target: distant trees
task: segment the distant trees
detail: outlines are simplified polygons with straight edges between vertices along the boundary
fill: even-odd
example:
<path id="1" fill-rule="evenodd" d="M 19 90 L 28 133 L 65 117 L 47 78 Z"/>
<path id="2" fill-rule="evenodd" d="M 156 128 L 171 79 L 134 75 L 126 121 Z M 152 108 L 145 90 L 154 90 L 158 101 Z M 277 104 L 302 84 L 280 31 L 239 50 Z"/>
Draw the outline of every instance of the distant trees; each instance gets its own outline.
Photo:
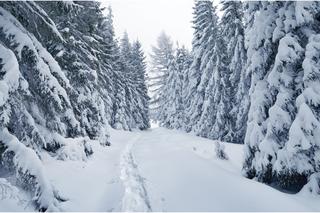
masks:
<path id="1" fill-rule="evenodd" d="M 151 65 L 149 73 L 149 85 L 151 96 L 150 109 L 151 107 L 151 115 L 154 119 L 158 119 L 160 115 L 160 111 L 163 105 L 165 100 L 164 101 L 165 96 L 163 92 L 169 73 L 169 65 L 174 56 L 173 44 L 170 38 L 163 32 L 162 32 L 158 38 L 157 42 L 157 46 L 153 46 L 151 56 L 150 54 L 151 60 Z"/>
<path id="2" fill-rule="evenodd" d="M 153 56 L 154 62 L 161 61 L 161 74 L 165 69 L 165 73 L 161 79 L 162 85 L 155 92 L 154 97 L 160 98 L 164 104 L 158 104 L 159 108 L 157 118 L 163 126 L 191 131 L 201 136 L 230 142 L 243 143 L 245 132 L 245 122 L 249 106 L 248 101 L 248 80 L 245 74 L 246 52 L 244 46 L 244 35 L 242 6 L 240 2 L 223 2 L 223 10 L 225 12 L 220 22 L 216 12 L 216 7 L 213 7 L 212 1 L 206 0 L 204 1 L 195 1 L 193 26 L 195 30 L 191 55 L 187 61 L 187 65 L 182 67 L 184 69 L 178 72 L 173 61 L 177 61 L 178 55 L 172 56 L 172 45 L 169 41 L 169 49 L 170 54 L 165 54 L 154 47 Z M 179 115 L 179 125 L 172 114 L 173 108 L 177 108 L 181 111 L 183 115 Z M 178 53 L 182 51 L 178 48 L 174 51 Z M 170 57 L 161 57 L 164 55 L 170 55 Z M 240 83 L 240 79 L 243 79 L 243 83 Z M 154 69 L 155 73 L 160 70 Z M 162 40 L 167 41 L 170 39 L 163 39 Z M 182 88 L 177 91 L 177 87 Z M 239 105 L 243 106 L 240 110 Z"/>
<path id="3" fill-rule="evenodd" d="M 119 56 L 115 72 L 120 79 L 116 79 L 116 83 L 115 87 L 119 89 L 119 93 L 115 94 L 116 98 L 114 107 L 114 111 L 115 116 L 111 125 L 118 129 L 133 130 L 131 129 L 137 128 L 142 130 L 150 127 L 149 118 L 149 98 L 147 93 L 146 78 L 146 70 L 145 57 L 141 45 L 139 41 L 134 42 L 134 44 L 130 43 L 127 32 L 126 32 L 120 42 L 120 46 L 118 51 Z"/>
<path id="4" fill-rule="evenodd" d="M 190 56 L 188 51 L 184 47 L 176 49 L 174 57 L 168 65 L 168 76 L 166 80 L 166 84 L 164 85 L 162 93 L 164 102 L 161 107 L 161 111 L 159 111 L 159 115 L 158 119 L 161 125 L 168 128 L 177 129 L 183 128 L 185 117 L 184 100 L 183 96 L 184 90 L 183 92 L 184 84 L 184 71 L 189 67 L 190 63 Z"/>

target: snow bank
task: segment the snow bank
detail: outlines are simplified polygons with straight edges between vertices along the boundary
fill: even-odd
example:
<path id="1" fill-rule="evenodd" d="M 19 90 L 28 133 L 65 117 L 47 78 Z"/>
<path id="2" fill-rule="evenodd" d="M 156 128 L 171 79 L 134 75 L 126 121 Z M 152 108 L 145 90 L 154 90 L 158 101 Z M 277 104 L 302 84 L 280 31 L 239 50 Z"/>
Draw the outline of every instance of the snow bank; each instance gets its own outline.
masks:
<path id="1" fill-rule="evenodd" d="M 86 161 L 88 156 L 92 154 L 93 152 L 90 143 L 95 141 L 91 141 L 89 137 L 67 138 L 66 138 L 61 135 L 57 133 L 51 132 L 47 129 L 38 125 L 37 127 L 41 133 L 44 137 L 44 139 L 47 143 L 47 144 L 51 145 L 57 149 L 55 150 L 50 150 L 51 147 L 46 147 L 50 151 L 54 151 L 56 154 L 58 160 L 68 160 L 75 161 L 79 160 L 82 161 Z"/>
<path id="2" fill-rule="evenodd" d="M 82 161 L 86 161 L 88 156 L 92 154 L 93 152 L 91 147 L 89 143 L 90 139 L 88 137 L 86 138 L 68 138 L 64 139 L 64 144 L 57 152 L 57 159 L 62 160 L 68 160 L 77 161 L 81 160 Z"/>

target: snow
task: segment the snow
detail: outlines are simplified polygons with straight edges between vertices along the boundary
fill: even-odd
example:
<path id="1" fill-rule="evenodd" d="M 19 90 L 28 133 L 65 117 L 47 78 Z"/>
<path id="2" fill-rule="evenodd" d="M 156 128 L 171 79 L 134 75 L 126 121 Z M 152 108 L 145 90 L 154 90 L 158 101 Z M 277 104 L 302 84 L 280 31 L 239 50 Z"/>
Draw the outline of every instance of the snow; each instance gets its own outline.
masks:
<path id="1" fill-rule="evenodd" d="M 243 155 L 243 145 L 224 143 L 229 160 L 218 160 L 215 153 L 215 141 L 202 138 L 178 131 L 155 127 L 151 130 L 128 132 L 110 129 L 112 147 L 102 147 L 98 141 L 90 141 L 94 154 L 86 161 L 62 161 L 47 155 L 42 156 L 43 163 L 51 183 L 68 201 L 60 203 L 60 209 L 64 211 L 320 211 L 319 196 L 308 192 L 308 188 L 297 194 L 287 194 L 255 181 L 244 178 L 241 174 Z M 316 176 L 311 184 L 315 185 Z"/>
<path id="2" fill-rule="evenodd" d="M 120 164 L 121 171 L 120 175 L 120 179 L 122 180 L 124 187 L 125 191 L 122 200 L 122 206 L 121 210 L 126 211 L 151 211 L 150 203 L 146 189 L 144 178 L 140 176 L 137 165 L 135 161 L 133 156 L 132 149 L 134 144 L 140 137 L 138 134 L 134 139 L 130 141 L 126 147 L 121 157 Z"/>
<path id="3" fill-rule="evenodd" d="M 27 2 L 29 3 L 25 3 L 25 6 L 29 8 L 29 10 L 36 14 L 40 17 L 41 17 L 42 21 L 51 29 L 52 33 L 53 33 L 62 41 L 64 41 L 63 37 L 62 37 L 53 21 L 51 19 L 47 19 L 43 17 L 48 17 L 45 11 L 35 3 L 33 2 Z"/>
<path id="4" fill-rule="evenodd" d="M 7 39 L 10 38 L 11 42 L 16 45 L 15 50 L 19 59 L 23 56 L 21 56 L 23 48 L 26 47 L 31 50 L 37 59 L 36 63 L 36 67 L 39 72 L 39 76 L 36 76 L 51 90 L 46 92 L 50 94 L 62 109 L 62 96 L 67 105 L 71 105 L 66 91 L 62 84 L 61 86 L 59 82 L 55 77 L 54 74 L 58 76 L 63 82 L 66 87 L 70 87 L 70 83 L 62 71 L 59 65 L 55 60 L 41 44 L 38 40 L 23 27 L 12 15 L 2 8 L 0 8 L 0 18 L 4 19 L 0 23 L 0 28 L 2 28 L 4 35 Z M 17 69 L 20 67 L 16 64 L 12 69 Z M 14 59 L 17 61 L 17 58 Z M 12 61 L 13 59 L 9 60 Z"/>
<path id="5" fill-rule="evenodd" d="M 301 193 L 308 193 L 306 194 L 310 193 L 316 197 L 320 194 L 320 184 L 319 186 L 320 180 L 320 173 L 315 173 L 310 176 L 308 184 L 305 185 L 302 190 Z"/>
<path id="6" fill-rule="evenodd" d="M 35 186 L 29 186 L 34 188 L 35 193 L 33 199 L 39 206 L 39 208 L 44 208 L 50 211 L 56 211 L 59 209 L 56 207 L 57 203 L 56 196 L 56 192 L 45 174 L 45 170 L 40 160 L 36 154 L 32 149 L 27 147 L 23 144 L 19 142 L 17 138 L 13 135 L 9 133 L 7 129 L 2 129 L 0 132 L 0 140 L 7 148 L 6 152 L 13 152 L 14 154 L 13 162 L 16 168 L 17 172 L 16 172 L 18 177 L 21 174 L 29 174 L 34 178 Z"/>
<path id="7" fill-rule="evenodd" d="M 2 65 L 1 71 L 5 73 L 5 74 L 0 81 L 0 106 L 2 106 L 6 103 L 9 98 L 9 92 L 14 92 L 17 88 L 18 90 L 20 73 L 19 70 L 19 65 L 17 60 L 14 54 L 11 50 L 0 44 L 0 61 Z"/>
<path id="8" fill-rule="evenodd" d="M 58 151 L 58 159 L 66 161 L 66 160 L 77 161 L 86 161 L 87 159 L 87 155 L 85 151 L 86 149 L 91 150 L 91 148 L 87 141 L 89 141 L 89 139 L 78 138 L 72 139 L 73 138 L 68 138 L 63 141 L 65 141 L 63 147 L 61 147 Z"/>
<path id="9" fill-rule="evenodd" d="M 5 211 L 7 212 L 20 211 L 29 211 L 31 212 L 33 210 L 31 205 L 30 204 L 29 200 L 31 199 L 27 194 L 21 191 L 16 187 L 10 184 L 6 179 L 2 178 L 0 178 L 0 210 L 1 212 Z"/>

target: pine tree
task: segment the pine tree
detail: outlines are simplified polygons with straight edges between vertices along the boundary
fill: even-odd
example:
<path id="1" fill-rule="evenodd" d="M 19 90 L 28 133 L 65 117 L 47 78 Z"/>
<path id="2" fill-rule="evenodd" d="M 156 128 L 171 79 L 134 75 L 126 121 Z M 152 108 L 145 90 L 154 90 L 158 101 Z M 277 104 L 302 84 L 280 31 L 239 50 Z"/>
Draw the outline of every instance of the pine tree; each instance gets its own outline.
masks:
<path id="1" fill-rule="evenodd" d="M 276 56 L 272 70 L 268 77 L 269 89 L 275 93 L 275 101 L 270 109 L 268 113 L 269 115 L 267 129 L 265 137 L 259 146 L 261 154 L 260 158 L 262 170 L 259 175 L 263 177 L 263 180 L 269 182 L 271 179 L 273 165 L 276 160 L 279 149 L 282 149 L 288 138 L 289 131 L 294 115 L 294 103 L 300 86 L 296 79 L 301 71 L 300 67 L 301 65 L 303 53 L 303 48 L 300 46 L 298 38 L 289 30 L 285 36 L 279 38 L 274 36 L 273 42 L 277 42 L 276 38 L 279 39 L 278 52 Z M 281 7 L 278 11 L 280 17 L 276 20 L 278 24 L 275 33 L 279 28 L 279 23 L 283 24 L 284 19 L 282 9 Z M 286 9 L 286 14 L 291 10 Z M 283 7 L 284 6 L 280 5 L 278 6 Z"/>
<path id="2" fill-rule="evenodd" d="M 127 123 L 127 117 L 125 109 L 126 105 L 125 94 L 126 83 L 125 82 L 125 77 L 123 71 L 123 61 L 121 56 L 120 47 L 118 43 L 118 41 L 116 41 L 114 46 L 112 50 L 113 62 L 113 66 L 114 76 L 113 80 L 115 81 L 113 82 L 114 88 L 114 93 L 113 95 L 115 98 L 113 105 L 112 111 L 111 122 L 111 126 L 114 128 L 118 129 L 129 130 L 129 126 Z"/>
<path id="3" fill-rule="evenodd" d="M 276 49 L 272 41 L 273 32 L 275 28 L 275 21 L 277 17 L 275 5 L 268 2 L 246 2 L 246 14 L 250 17 L 247 17 L 246 38 L 247 55 L 248 59 L 247 64 L 247 75 L 251 75 L 250 100 L 251 104 L 249 109 L 247 127 L 245 139 L 245 154 L 244 152 L 245 159 L 243 167 L 244 175 L 250 178 L 257 177 L 262 180 L 271 176 L 267 174 L 259 175 L 260 171 L 262 171 L 260 161 L 260 151 L 259 146 L 265 137 L 267 129 L 269 112 L 268 112 L 273 103 L 273 96 L 268 87 L 267 77 L 270 69 L 272 68 Z"/>
<path id="4" fill-rule="evenodd" d="M 135 51 L 125 49 L 123 44 L 121 51 L 114 37 L 113 23 L 111 9 L 105 18 L 99 2 L 57 2 L 53 1 L 45 2 L 0 2 L 0 164 L 7 172 L 16 172 L 16 183 L 33 193 L 33 199 L 38 210 L 59 211 L 59 202 L 65 201 L 52 186 L 46 174 L 40 157 L 44 151 L 60 159 L 67 146 L 79 145 L 81 153 L 87 157 L 93 153 L 91 148 L 87 142 L 91 139 L 99 140 L 102 145 L 108 145 L 108 123 L 113 124 L 121 123 L 124 129 L 137 128 L 145 129 L 149 127 L 147 90 L 145 84 L 145 68 L 144 57 L 139 44 L 135 45 Z M 134 56 L 137 60 L 133 64 Z"/>
<path id="5" fill-rule="evenodd" d="M 59 26 L 59 30 L 64 38 L 65 43 L 52 50 L 52 54 L 55 54 L 58 62 L 65 71 L 67 77 L 70 81 L 72 88 L 70 92 L 70 97 L 73 108 L 82 128 L 82 135 L 87 135 L 92 139 L 99 139 L 103 143 L 108 143 L 106 129 L 107 120 L 105 100 L 99 91 L 98 85 L 100 84 L 102 77 L 100 74 L 104 72 L 103 67 L 109 67 L 99 60 L 100 56 L 103 54 L 99 44 L 102 41 L 96 41 L 99 37 L 98 26 L 102 19 L 101 15 L 100 2 L 74 2 L 70 3 L 60 2 L 40 2 L 41 6 L 48 12 L 50 16 L 54 18 L 54 22 Z"/>
<path id="6" fill-rule="evenodd" d="M 244 45 L 244 37 L 243 14 L 243 6 L 241 2 L 233 1 L 222 1 L 222 7 L 223 15 L 220 23 L 222 34 L 226 48 L 227 63 L 230 74 L 229 84 L 231 85 L 230 92 L 231 96 L 229 102 L 230 106 L 229 121 L 229 125 L 227 126 L 228 132 L 224 139 L 225 141 L 237 143 L 243 143 L 244 141 L 246 127 L 248 108 L 249 110 L 249 97 L 248 93 L 250 85 L 250 77 L 247 76 L 245 71 L 246 59 L 246 51 Z"/>
<path id="7" fill-rule="evenodd" d="M 113 96 L 114 92 L 114 86 L 113 63 L 113 50 L 115 47 L 115 36 L 113 24 L 113 16 L 111 7 L 109 7 L 108 12 L 106 18 L 103 14 L 104 8 L 98 11 L 97 15 L 99 16 L 97 27 L 97 33 L 94 37 L 96 40 L 98 45 L 95 49 L 100 50 L 96 52 L 97 58 L 100 62 L 99 66 L 98 75 L 98 89 L 104 102 L 106 119 L 110 124 L 112 113 L 112 104 L 114 101 L 115 97 Z"/>
<path id="8" fill-rule="evenodd" d="M 280 74 L 276 73 L 270 77 L 278 76 L 283 80 L 279 82 L 280 89 L 276 103 L 281 101 L 280 95 L 287 96 L 286 101 L 282 101 L 282 106 L 285 105 L 287 112 L 280 115 L 287 115 L 287 122 L 290 122 L 286 129 L 285 137 L 276 148 L 281 149 L 276 154 L 277 158 L 274 164 L 274 169 L 278 180 L 283 187 L 300 189 L 311 178 L 312 174 L 317 174 L 320 170 L 319 147 L 320 120 L 318 108 L 319 102 L 319 95 L 318 91 L 319 83 L 319 51 L 320 45 L 319 34 L 320 30 L 318 17 L 320 13 L 319 6 L 319 2 L 285 2 L 279 10 L 280 16 L 277 25 L 278 25 L 277 38 L 283 35 L 280 41 L 278 55 L 287 63 L 282 63 L 281 69 L 284 71 Z M 289 19 L 293 25 L 287 25 Z"/>
<path id="9" fill-rule="evenodd" d="M 169 65 L 169 74 L 163 91 L 164 97 L 164 102 L 161 112 L 160 110 L 159 121 L 160 125 L 168 128 L 177 129 L 182 129 L 184 124 L 183 122 L 185 118 L 184 108 L 183 89 L 183 76 L 185 69 L 188 69 L 188 54 L 186 49 L 183 47 L 181 48 L 177 48 L 174 58 Z"/>
<path id="10" fill-rule="evenodd" d="M 222 38 L 222 35 L 220 35 L 217 43 L 216 50 L 215 54 L 217 55 L 216 68 L 215 70 L 216 74 L 214 75 L 215 79 L 214 87 L 213 88 L 213 92 L 215 95 L 213 102 L 211 104 L 216 108 L 214 112 L 216 113 L 213 120 L 214 124 L 210 133 L 209 132 L 209 137 L 217 140 L 230 142 L 233 135 L 227 135 L 230 133 L 232 134 L 232 119 L 230 114 L 231 110 L 232 96 L 232 88 L 230 80 L 230 70 L 227 66 L 228 62 L 227 61 L 227 54 L 223 47 L 226 45 L 226 44 Z"/>
<path id="11" fill-rule="evenodd" d="M 133 74 L 133 68 L 131 63 L 132 55 L 132 45 L 130 42 L 127 32 L 125 32 L 121 40 L 120 41 L 120 54 L 122 65 L 122 69 L 121 71 L 124 78 L 125 90 L 125 96 L 126 104 L 125 102 L 126 110 L 125 108 L 127 124 L 128 124 L 130 130 L 134 128 L 135 128 L 137 119 L 137 110 L 136 106 L 137 106 L 136 100 L 134 97 L 135 93 L 134 89 Z"/>
<path id="12" fill-rule="evenodd" d="M 45 129 L 66 136 L 70 136 L 70 128 L 75 132 L 79 132 L 79 124 L 73 113 L 68 93 L 70 86 L 69 82 L 61 68 L 43 44 L 48 44 L 50 40 L 60 44 L 64 41 L 50 17 L 34 2 L 0 2 L 0 38 L 1 42 L 0 61 L 1 85 L 0 120 L 1 167 L 16 171 L 16 177 L 23 187 L 31 188 L 34 193 L 34 200 L 39 210 L 58 210 L 59 195 L 55 192 L 43 170 L 39 157 L 36 153 L 55 145 L 59 146 L 60 141 L 47 138 Z M 25 162 L 33 162 L 26 166 Z M 51 35 L 46 37 L 40 35 Z"/>
<path id="13" fill-rule="evenodd" d="M 142 49 L 141 43 L 139 41 L 135 41 L 133 44 L 132 51 L 132 57 L 131 64 L 133 68 L 133 81 L 135 85 L 135 89 L 136 93 L 135 97 L 137 102 L 137 109 L 139 116 L 137 122 L 137 128 L 141 129 L 142 130 L 146 129 L 150 127 L 149 118 L 149 101 L 150 99 L 148 95 L 148 91 L 146 83 L 146 65 L 144 53 Z"/>
<path id="14" fill-rule="evenodd" d="M 218 31 L 218 18 L 215 11 L 217 9 L 212 5 L 212 1 L 208 0 L 203 1 L 199 1 L 195 1 L 193 25 L 194 29 L 194 36 L 192 44 L 193 50 L 192 49 L 193 60 L 188 74 L 189 84 L 189 88 L 187 94 L 186 110 L 188 121 L 186 119 L 185 130 L 188 131 L 200 132 L 199 128 L 200 127 L 196 125 L 200 118 L 203 105 L 204 101 L 205 92 L 208 82 L 212 75 L 212 67 L 207 65 L 214 65 L 210 61 L 213 54 L 216 38 Z"/>
<path id="15" fill-rule="evenodd" d="M 164 87 L 166 83 L 168 75 L 169 64 L 173 58 L 174 52 L 173 45 L 171 40 L 163 31 L 157 39 L 157 46 L 152 46 L 152 54 L 150 55 L 151 59 L 151 67 L 149 73 L 149 85 L 151 96 L 150 108 L 151 110 L 151 117 L 156 120 L 159 119 L 160 113 L 161 108 L 163 108 L 164 100 L 165 97 L 163 93 Z"/>
<path id="16" fill-rule="evenodd" d="M 119 82 L 115 88 L 117 92 L 116 99 L 115 101 L 117 102 L 116 108 L 114 111 L 114 119 L 113 124 L 112 126 L 117 129 L 130 130 L 130 127 L 128 123 L 128 118 L 126 108 L 126 103 L 125 86 L 120 83 Z"/>
<path id="17" fill-rule="evenodd" d="M 319 119 L 317 112 L 317 87 L 315 87 L 317 80 L 317 50 L 319 41 L 316 35 L 319 33 L 318 21 L 319 9 L 319 2 L 273 2 L 259 5 L 259 15 L 256 15 L 248 35 L 250 42 L 248 46 L 249 71 L 252 71 L 251 103 L 245 148 L 246 148 L 246 157 L 244 168 L 247 176 L 256 178 L 260 181 L 267 183 L 280 184 L 280 186 L 291 190 L 299 190 L 308 180 L 316 182 L 316 175 L 319 171 L 318 147 Z M 262 37 L 264 42 L 263 49 L 258 55 L 257 49 L 253 51 L 251 44 L 258 44 L 262 41 L 255 42 L 251 33 L 264 32 L 260 29 L 261 25 L 268 30 L 268 34 L 264 33 Z M 259 72 L 251 70 L 253 66 L 265 61 L 269 64 L 265 69 L 259 68 Z M 260 56 L 268 56 L 267 61 Z M 256 6 L 253 2 L 250 6 Z"/>

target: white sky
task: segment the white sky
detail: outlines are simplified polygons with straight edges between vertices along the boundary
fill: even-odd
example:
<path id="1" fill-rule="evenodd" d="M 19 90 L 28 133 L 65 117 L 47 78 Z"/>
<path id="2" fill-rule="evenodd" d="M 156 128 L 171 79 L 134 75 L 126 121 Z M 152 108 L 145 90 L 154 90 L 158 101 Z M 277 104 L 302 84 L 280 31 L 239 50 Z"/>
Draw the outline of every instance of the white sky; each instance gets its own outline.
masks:
<path id="1" fill-rule="evenodd" d="M 156 45 L 156 40 L 161 31 L 163 30 L 171 37 L 174 42 L 178 40 L 180 45 L 184 45 L 191 49 L 191 44 L 193 32 L 191 21 L 192 21 L 192 8 L 194 4 L 194 0 L 100 0 L 103 2 L 103 6 L 111 5 L 113 10 L 115 30 L 117 37 L 122 37 L 124 31 L 127 31 L 131 40 L 138 38 L 142 43 L 147 55 L 150 53 L 151 45 Z"/>

